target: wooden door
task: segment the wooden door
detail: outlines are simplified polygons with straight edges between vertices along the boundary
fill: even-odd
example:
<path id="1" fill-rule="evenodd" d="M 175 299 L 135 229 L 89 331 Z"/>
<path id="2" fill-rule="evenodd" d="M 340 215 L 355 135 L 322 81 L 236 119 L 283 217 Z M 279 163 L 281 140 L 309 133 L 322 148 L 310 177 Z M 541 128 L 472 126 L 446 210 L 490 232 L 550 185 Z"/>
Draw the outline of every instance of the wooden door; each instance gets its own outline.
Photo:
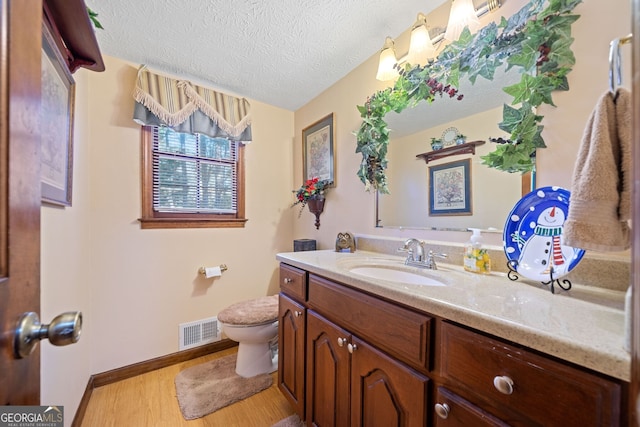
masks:
<path id="1" fill-rule="evenodd" d="M 307 389 L 306 393 L 307 405 L 306 425 L 317 427 L 345 427 L 349 425 L 349 401 L 350 383 L 349 365 L 350 359 L 347 347 L 350 337 L 349 333 L 310 310 L 307 313 Z"/>
<path id="2" fill-rule="evenodd" d="M 351 359 L 351 426 L 382 427 L 424 427 L 427 423 L 428 384 L 429 379 L 425 376 L 393 359 L 362 341 L 353 336 L 351 340 L 353 348 Z"/>
<path id="3" fill-rule="evenodd" d="M 631 369 L 631 384 L 629 388 L 629 426 L 640 426 L 640 225 L 640 186 L 638 182 L 640 175 L 640 0 L 632 0 L 632 31 L 633 35 L 632 42 L 632 74 L 633 78 L 632 85 L 632 148 L 634 181 L 632 198 L 633 204 L 632 227 L 632 266 L 633 298 L 632 311 L 633 315 Z"/>
<path id="4" fill-rule="evenodd" d="M 300 304 L 281 293 L 279 297 L 279 331 L 278 362 L 279 366 L 278 385 L 280 390 L 289 401 L 300 418 L 304 420 L 304 404 L 305 400 L 304 389 L 305 343 L 305 327 L 306 309 Z"/>
<path id="5" fill-rule="evenodd" d="M 39 312 L 40 306 L 40 123 L 39 119 L 41 74 L 42 1 L 38 0 L 0 0 L 0 41 L 1 45 L 0 66 L 0 323 L 2 330 L 0 334 L 0 405 L 40 405 L 40 356 L 37 348 L 31 356 L 23 359 L 15 359 L 13 352 L 13 335 L 18 317 L 24 312 Z"/>

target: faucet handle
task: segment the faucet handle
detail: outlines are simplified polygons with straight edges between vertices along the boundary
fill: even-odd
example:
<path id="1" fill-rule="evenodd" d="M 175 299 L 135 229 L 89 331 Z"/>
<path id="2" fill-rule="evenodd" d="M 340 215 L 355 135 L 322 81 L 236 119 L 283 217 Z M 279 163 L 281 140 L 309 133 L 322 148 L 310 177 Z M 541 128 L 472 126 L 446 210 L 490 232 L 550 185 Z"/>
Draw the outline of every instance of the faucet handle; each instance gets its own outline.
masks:
<path id="1" fill-rule="evenodd" d="M 404 246 L 397 249 L 397 252 L 406 253 L 410 255 L 412 255 L 413 251 L 411 248 Z"/>
<path id="2" fill-rule="evenodd" d="M 430 257 L 435 257 L 444 259 L 448 258 L 448 255 L 444 253 L 436 253 L 431 250 L 429 250 L 428 255 Z"/>
<path id="3" fill-rule="evenodd" d="M 448 255 L 443 253 L 436 253 L 429 249 L 427 257 L 425 261 L 426 267 L 433 270 L 437 270 L 437 266 L 435 260 L 436 257 L 445 259 L 449 256 Z"/>

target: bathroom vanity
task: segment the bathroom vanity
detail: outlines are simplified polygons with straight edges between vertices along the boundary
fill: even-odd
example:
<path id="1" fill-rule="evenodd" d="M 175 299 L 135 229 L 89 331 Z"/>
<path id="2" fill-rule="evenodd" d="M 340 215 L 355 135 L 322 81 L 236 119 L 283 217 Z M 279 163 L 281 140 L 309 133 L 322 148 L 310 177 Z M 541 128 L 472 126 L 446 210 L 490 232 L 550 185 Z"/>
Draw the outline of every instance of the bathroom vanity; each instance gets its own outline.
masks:
<path id="1" fill-rule="evenodd" d="M 329 251 L 312 251 L 280 254 L 279 353 L 279 387 L 308 426 L 365 426 L 626 426 L 626 392 L 629 376 L 629 356 L 622 347 L 624 314 L 620 307 L 622 295 L 582 298 L 582 294 L 554 295 L 540 285 L 510 282 L 502 273 L 480 276 L 443 265 L 437 272 L 404 268 L 402 258 L 361 251 L 352 254 Z M 396 281 L 361 275 L 362 266 L 397 270 L 412 274 L 428 276 L 440 285 L 413 284 L 403 279 Z"/>

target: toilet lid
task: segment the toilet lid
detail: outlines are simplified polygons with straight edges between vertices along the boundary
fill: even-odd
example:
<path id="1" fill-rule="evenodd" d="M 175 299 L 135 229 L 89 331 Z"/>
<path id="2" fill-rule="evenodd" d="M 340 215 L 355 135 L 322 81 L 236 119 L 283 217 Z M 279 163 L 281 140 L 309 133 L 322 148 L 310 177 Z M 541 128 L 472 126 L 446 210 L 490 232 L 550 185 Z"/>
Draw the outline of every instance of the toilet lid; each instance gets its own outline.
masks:
<path id="1" fill-rule="evenodd" d="M 277 320 L 278 314 L 278 295 L 274 295 L 245 301 L 234 304 L 219 312 L 218 316 L 218 320 L 223 323 L 235 325 L 255 325 Z"/>

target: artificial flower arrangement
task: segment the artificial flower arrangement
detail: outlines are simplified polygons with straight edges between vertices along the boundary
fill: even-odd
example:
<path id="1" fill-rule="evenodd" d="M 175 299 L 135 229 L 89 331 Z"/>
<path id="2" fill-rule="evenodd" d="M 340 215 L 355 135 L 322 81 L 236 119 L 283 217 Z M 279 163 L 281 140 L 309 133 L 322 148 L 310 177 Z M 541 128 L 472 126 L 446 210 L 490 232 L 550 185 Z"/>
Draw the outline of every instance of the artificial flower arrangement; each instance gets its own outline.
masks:
<path id="1" fill-rule="evenodd" d="M 297 200 L 290 206 L 292 207 L 301 204 L 301 208 L 298 216 L 300 216 L 304 208 L 310 199 L 319 199 L 324 198 L 325 193 L 332 184 L 331 180 L 321 180 L 317 177 L 313 177 L 313 178 L 306 180 L 304 184 L 297 190 L 293 190 Z"/>

